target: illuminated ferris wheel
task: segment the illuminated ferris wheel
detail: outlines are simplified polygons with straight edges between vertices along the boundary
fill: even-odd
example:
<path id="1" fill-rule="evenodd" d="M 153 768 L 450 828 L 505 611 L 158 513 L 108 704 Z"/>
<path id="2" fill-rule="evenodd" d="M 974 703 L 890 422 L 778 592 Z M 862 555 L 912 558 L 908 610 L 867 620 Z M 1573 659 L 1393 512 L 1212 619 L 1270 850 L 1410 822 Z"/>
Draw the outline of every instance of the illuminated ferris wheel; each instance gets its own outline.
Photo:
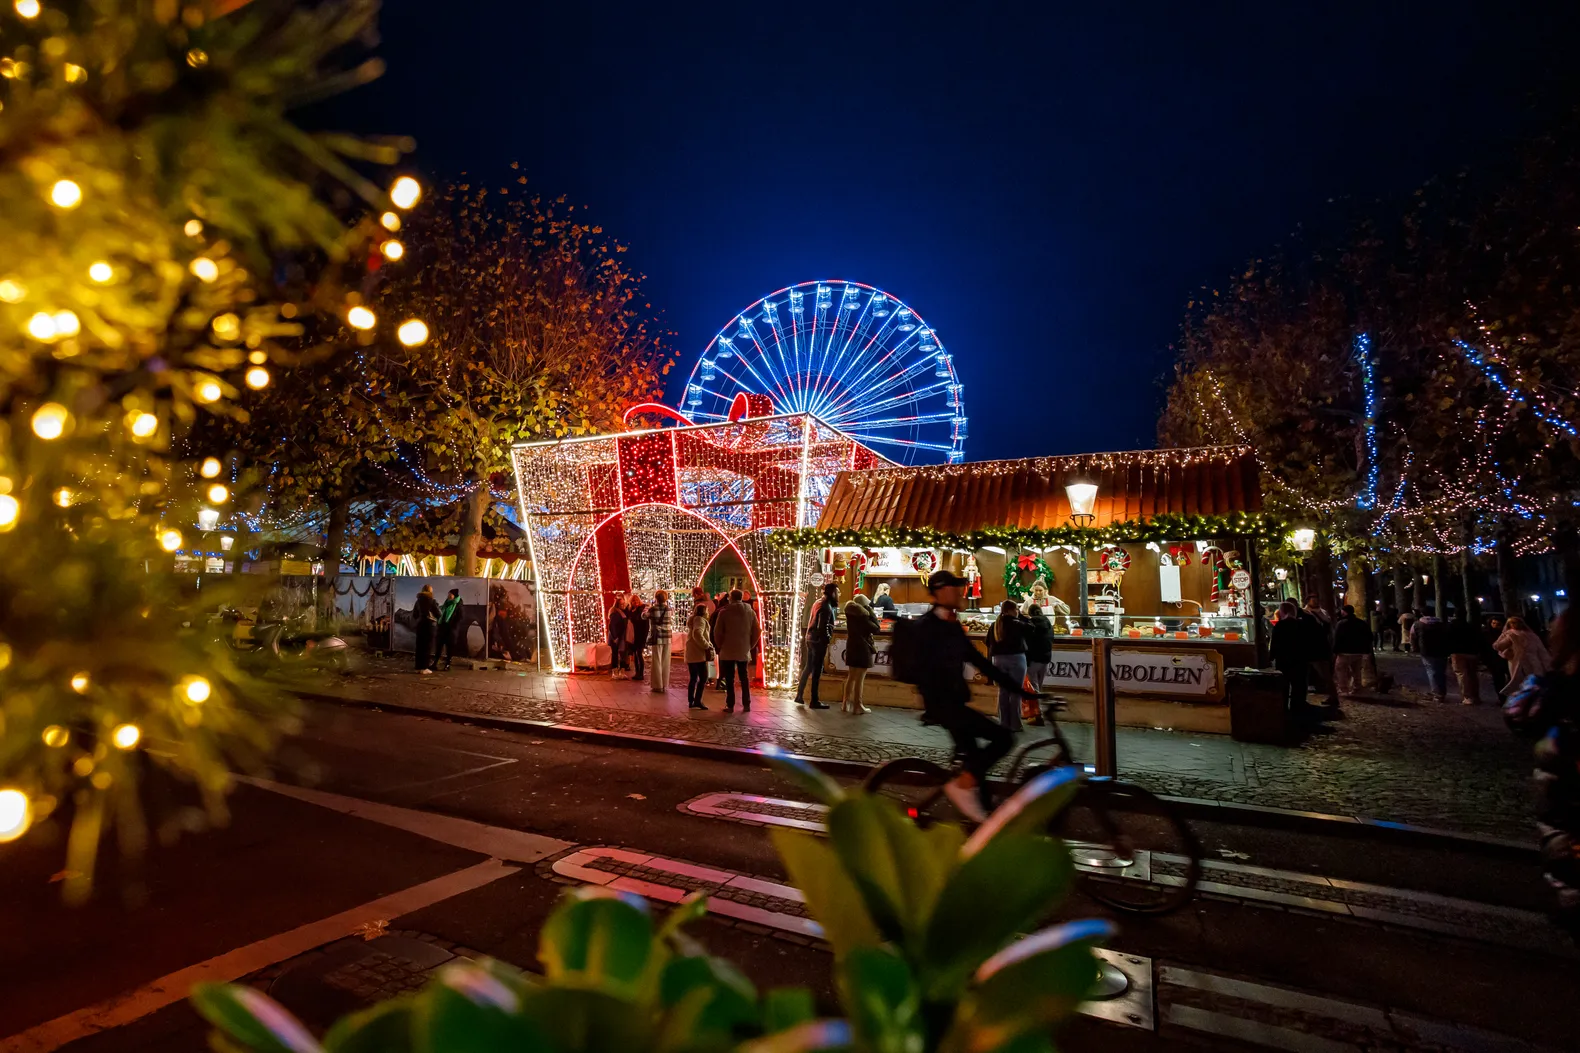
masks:
<path id="1" fill-rule="evenodd" d="M 738 392 L 768 395 L 776 413 L 809 412 L 899 463 L 960 462 L 967 433 L 962 387 L 951 358 L 934 331 L 905 302 L 874 287 L 854 282 L 833 280 L 804 283 L 774 292 L 742 311 L 711 340 L 692 369 L 683 398 L 683 412 L 698 424 L 726 420 Z"/>

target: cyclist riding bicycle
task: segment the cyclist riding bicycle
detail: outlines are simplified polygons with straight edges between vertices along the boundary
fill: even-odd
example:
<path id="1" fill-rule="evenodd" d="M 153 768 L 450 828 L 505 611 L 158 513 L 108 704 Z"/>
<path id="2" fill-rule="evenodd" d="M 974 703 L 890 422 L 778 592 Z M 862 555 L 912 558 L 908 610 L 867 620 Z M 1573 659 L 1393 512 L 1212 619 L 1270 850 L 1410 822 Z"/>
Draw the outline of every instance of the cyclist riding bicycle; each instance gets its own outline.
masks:
<path id="1" fill-rule="evenodd" d="M 930 576 L 926 585 L 933 602 L 931 611 L 916 624 L 911 637 L 918 671 L 915 681 L 924 703 L 924 723 L 942 727 L 950 734 L 964 762 L 964 771 L 943 787 L 945 795 L 963 815 L 978 822 L 993 808 L 987 785 L 987 773 L 1013 746 L 1013 733 L 969 706 L 970 689 L 961 672 L 968 662 L 994 683 L 1034 700 L 1039 697 L 1001 671 L 973 645 L 957 617 L 968 580 L 941 569 Z"/>

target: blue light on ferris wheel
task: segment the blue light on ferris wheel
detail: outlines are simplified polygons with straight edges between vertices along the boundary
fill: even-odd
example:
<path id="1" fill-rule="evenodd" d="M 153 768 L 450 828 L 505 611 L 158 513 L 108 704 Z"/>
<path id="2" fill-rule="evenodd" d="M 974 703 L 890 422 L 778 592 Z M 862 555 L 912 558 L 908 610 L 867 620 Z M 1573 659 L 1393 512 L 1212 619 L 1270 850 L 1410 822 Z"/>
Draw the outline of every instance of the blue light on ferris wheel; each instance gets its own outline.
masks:
<path id="1" fill-rule="evenodd" d="M 873 286 L 833 279 L 781 289 L 737 314 L 695 361 L 686 394 L 687 415 L 699 423 L 726 420 L 735 395 L 744 392 L 768 396 L 777 412 L 809 412 L 899 463 L 960 462 L 966 432 L 963 395 L 950 358 L 935 333 L 909 306 Z M 788 305 L 790 317 L 780 322 L 780 308 Z M 806 296 L 813 298 L 814 311 L 806 311 Z"/>

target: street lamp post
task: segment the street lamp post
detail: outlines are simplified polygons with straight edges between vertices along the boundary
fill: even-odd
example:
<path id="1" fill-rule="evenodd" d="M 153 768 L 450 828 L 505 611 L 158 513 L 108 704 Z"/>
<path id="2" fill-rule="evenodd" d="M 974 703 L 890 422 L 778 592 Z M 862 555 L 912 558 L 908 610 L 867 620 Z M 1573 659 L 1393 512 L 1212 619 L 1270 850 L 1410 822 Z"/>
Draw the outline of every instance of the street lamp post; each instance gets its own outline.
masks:
<path id="1" fill-rule="evenodd" d="M 1089 527 L 1095 520 L 1094 507 L 1099 486 L 1087 481 L 1075 481 L 1067 484 L 1065 488 L 1071 509 L 1070 519 L 1079 527 Z M 1078 545 L 1078 567 L 1079 579 L 1077 593 L 1077 612 L 1084 628 L 1088 613 L 1087 562 L 1086 546 L 1084 542 Z"/>

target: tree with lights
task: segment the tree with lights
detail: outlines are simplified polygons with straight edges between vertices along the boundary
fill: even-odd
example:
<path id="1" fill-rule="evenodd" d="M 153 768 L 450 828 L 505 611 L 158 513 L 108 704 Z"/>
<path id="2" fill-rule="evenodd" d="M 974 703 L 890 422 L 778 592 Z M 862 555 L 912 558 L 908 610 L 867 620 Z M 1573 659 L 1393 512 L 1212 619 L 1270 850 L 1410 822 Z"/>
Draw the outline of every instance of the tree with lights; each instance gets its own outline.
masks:
<path id="1" fill-rule="evenodd" d="M 291 107 L 373 79 L 382 69 L 375 59 L 348 68 L 343 58 L 372 34 L 375 0 L 334 0 L 303 7 L 281 0 L 176 4 L 173 0 L 30 0 L 6 6 L 0 40 L 0 297 L 0 523 L 6 559 L 0 562 L 0 841 L 39 827 L 66 831 L 65 894 L 74 901 L 88 894 L 99 840 L 113 830 L 125 850 L 136 851 L 150 836 L 137 788 L 147 780 L 173 784 L 220 819 L 232 765 L 253 763 L 270 742 L 283 706 L 217 652 L 172 569 L 173 554 L 188 547 L 202 507 L 227 516 L 239 503 L 236 468 L 184 456 L 195 423 L 218 416 L 240 417 L 264 399 L 275 373 L 317 352 L 308 304 L 283 298 L 274 276 L 284 260 L 347 257 L 349 200 L 382 211 L 391 202 L 353 163 L 392 164 L 404 143 L 303 132 L 287 119 Z M 156 829 L 161 837 L 190 821 L 178 814 Z"/>
<path id="2" fill-rule="evenodd" d="M 525 178 L 518 176 L 515 190 L 458 184 L 413 218 L 412 259 L 381 286 L 376 298 L 381 314 L 425 319 L 424 332 L 403 334 L 394 353 L 403 383 L 388 413 L 394 438 L 419 451 L 435 496 L 459 500 L 453 516 L 437 524 L 457 537 L 457 575 L 476 575 L 478 554 L 493 510 L 493 479 L 510 474 L 509 446 L 523 440 L 617 429 L 628 405 L 657 397 L 671 364 L 641 291 L 641 278 L 623 262 L 624 247 L 605 239 L 602 228 L 576 216 L 576 206 L 523 193 Z"/>

